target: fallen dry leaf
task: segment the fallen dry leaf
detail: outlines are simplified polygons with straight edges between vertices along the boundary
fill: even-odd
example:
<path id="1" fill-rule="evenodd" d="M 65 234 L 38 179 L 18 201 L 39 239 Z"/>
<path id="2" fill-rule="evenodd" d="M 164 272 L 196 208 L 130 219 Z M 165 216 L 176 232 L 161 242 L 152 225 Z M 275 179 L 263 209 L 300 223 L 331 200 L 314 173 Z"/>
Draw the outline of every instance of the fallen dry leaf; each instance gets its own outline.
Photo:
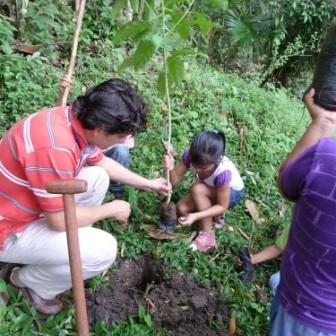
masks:
<path id="1" fill-rule="evenodd" d="M 20 44 L 13 46 L 13 49 L 19 52 L 26 54 L 32 55 L 38 51 L 38 47 L 33 45 L 23 44 Z"/>
<path id="2" fill-rule="evenodd" d="M 257 224 L 261 224 L 266 221 L 265 220 L 265 219 L 260 216 L 257 206 L 254 202 L 250 200 L 246 200 L 245 202 L 245 206 L 247 209 L 249 213 L 253 219 Z"/>
<path id="3" fill-rule="evenodd" d="M 228 334 L 229 336 L 233 336 L 236 335 L 237 331 L 236 320 L 236 318 L 234 314 L 232 314 L 229 320 L 229 329 Z"/>

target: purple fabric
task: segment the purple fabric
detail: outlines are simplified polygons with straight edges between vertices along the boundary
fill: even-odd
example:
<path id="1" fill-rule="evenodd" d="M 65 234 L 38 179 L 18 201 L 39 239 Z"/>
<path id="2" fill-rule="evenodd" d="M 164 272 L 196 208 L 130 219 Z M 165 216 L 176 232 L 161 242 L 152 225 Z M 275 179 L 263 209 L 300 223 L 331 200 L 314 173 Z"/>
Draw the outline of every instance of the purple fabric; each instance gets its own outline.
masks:
<path id="1" fill-rule="evenodd" d="M 188 149 L 184 151 L 182 158 L 183 163 L 189 168 L 190 168 L 190 154 Z"/>
<path id="2" fill-rule="evenodd" d="M 281 179 L 281 188 L 284 194 L 290 198 L 296 200 L 288 242 L 282 259 L 281 274 L 281 280 L 277 294 L 281 303 L 288 313 L 292 315 L 304 324 L 316 330 L 327 332 L 336 332 L 336 141 L 332 139 L 322 139 L 284 169 Z"/>
<path id="3" fill-rule="evenodd" d="M 232 178 L 232 176 L 231 171 L 227 170 L 224 171 L 218 175 L 216 177 L 214 180 L 214 187 L 217 188 L 218 188 L 230 183 Z"/>

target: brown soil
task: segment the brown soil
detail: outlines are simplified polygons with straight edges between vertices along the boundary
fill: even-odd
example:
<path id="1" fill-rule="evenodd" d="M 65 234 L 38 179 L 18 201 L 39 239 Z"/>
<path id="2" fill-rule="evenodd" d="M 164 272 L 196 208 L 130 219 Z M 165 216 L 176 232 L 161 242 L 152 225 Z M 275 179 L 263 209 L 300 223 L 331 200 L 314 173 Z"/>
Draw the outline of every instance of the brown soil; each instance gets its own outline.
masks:
<path id="1" fill-rule="evenodd" d="M 90 324 L 93 328 L 97 321 L 104 321 L 108 326 L 114 322 L 124 320 L 132 316 L 137 316 L 139 307 L 143 306 L 151 315 L 156 327 L 166 329 L 169 335 L 200 335 L 204 336 L 221 335 L 227 335 L 225 325 L 227 314 L 224 297 L 218 298 L 207 288 L 197 285 L 192 279 L 190 275 L 175 273 L 168 278 L 164 278 L 164 266 L 153 260 L 151 256 L 145 255 L 135 260 L 120 260 L 118 267 L 109 277 L 111 289 L 97 287 L 94 292 L 88 293 L 87 302 Z"/>

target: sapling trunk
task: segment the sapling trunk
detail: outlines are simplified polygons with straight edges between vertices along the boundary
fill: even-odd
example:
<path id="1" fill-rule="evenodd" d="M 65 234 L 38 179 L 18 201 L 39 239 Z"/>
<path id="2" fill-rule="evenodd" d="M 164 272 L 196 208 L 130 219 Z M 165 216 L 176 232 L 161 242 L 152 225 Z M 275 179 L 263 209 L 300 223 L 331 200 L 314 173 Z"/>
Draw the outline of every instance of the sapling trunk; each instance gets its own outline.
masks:
<path id="1" fill-rule="evenodd" d="M 165 92 L 167 101 L 168 113 L 168 139 L 166 151 L 169 152 L 171 147 L 171 136 L 172 130 L 171 123 L 171 105 L 169 88 L 168 75 L 167 58 L 167 54 L 165 44 L 165 9 L 164 0 L 162 0 L 162 18 L 163 40 L 163 54 L 164 64 L 165 86 Z M 165 203 L 161 204 L 160 211 L 160 221 L 158 225 L 161 229 L 166 230 L 174 230 L 176 226 L 177 218 L 176 206 L 171 200 L 171 190 L 168 195 Z M 166 171 L 166 178 L 168 185 L 170 182 L 170 173 L 168 169 Z"/>

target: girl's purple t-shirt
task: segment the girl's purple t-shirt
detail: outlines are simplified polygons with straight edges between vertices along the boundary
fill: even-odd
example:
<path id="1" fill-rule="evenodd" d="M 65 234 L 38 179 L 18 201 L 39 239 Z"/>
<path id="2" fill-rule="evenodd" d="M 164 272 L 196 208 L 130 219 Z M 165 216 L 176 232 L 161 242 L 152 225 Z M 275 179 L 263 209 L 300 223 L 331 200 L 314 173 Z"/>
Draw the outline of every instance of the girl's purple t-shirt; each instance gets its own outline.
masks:
<path id="1" fill-rule="evenodd" d="M 277 295 L 285 310 L 306 325 L 316 330 L 336 333 L 336 139 L 321 139 L 315 145 L 308 149 L 293 162 L 287 165 L 283 171 L 280 182 L 284 195 L 295 202 L 291 227 L 287 245 L 282 259 L 281 272 L 281 280 Z"/>

